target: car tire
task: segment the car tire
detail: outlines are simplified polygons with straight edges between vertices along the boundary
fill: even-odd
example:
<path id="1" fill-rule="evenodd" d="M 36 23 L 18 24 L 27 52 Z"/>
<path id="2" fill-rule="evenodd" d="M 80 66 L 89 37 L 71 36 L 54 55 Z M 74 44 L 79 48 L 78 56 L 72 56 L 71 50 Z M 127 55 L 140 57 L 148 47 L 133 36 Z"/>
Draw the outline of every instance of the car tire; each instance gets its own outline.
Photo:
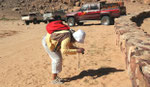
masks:
<path id="1" fill-rule="evenodd" d="M 111 22 L 110 25 L 114 25 L 115 21 L 114 22 L 114 18 L 111 18 Z"/>
<path id="2" fill-rule="evenodd" d="M 25 21 L 25 24 L 28 25 L 29 25 L 29 21 Z"/>
<path id="3" fill-rule="evenodd" d="M 85 23 L 83 22 L 77 22 L 78 25 L 83 25 Z"/>
<path id="4" fill-rule="evenodd" d="M 69 17 L 67 21 L 68 26 L 73 27 L 71 26 L 75 26 L 75 19 L 73 17 Z"/>
<path id="5" fill-rule="evenodd" d="M 110 25 L 111 23 L 111 18 L 108 16 L 103 16 L 101 19 L 101 24 L 104 25 Z"/>
<path id="6" fill-rule="evenodd" d="M 37 24 L 37 20 L 35 18 L 33 21 L 33 24 Z"/>
<path id="7" fill-rule="evenodd" d="M 41 21 L 38 21 L 35 23 L 40 24 Z"/>
<path id="8" fill-rule="evenodd" d="M 50 22 L 50 18 L 49 17 L 45 20 L 47 21 L 44 21 L 46 25 L 47 24 Z"/>
<path id="9" fill-rule="evenodd" d="M 46 24 L 50 23 L 46 20 L 46 21 L 43 22 Z"/>
<path id="10" fill-rule="evenodd" d="M 56 19 L 61 20 L 61 16 L 57 16 L 59 17 Z"/>

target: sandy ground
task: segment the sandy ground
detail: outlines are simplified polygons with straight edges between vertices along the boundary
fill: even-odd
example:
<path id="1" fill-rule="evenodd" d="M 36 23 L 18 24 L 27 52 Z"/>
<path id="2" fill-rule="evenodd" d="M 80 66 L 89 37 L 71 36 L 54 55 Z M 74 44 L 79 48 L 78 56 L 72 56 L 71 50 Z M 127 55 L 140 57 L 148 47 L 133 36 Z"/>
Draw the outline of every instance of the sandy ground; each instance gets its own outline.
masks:
<path id="1" fill-rule="evenodd" d="M 129 79 L 125 66 L 125 61 L 123 55 L 120 51 L 118 47 L 115 43 L 116 38 L 114 30 L 114 26 L 107 26 L 99 25 L 99 22 L 94 22 L 88 23 L 84 26 L 77 26 L 71 28 L 74 30 L 81 29 L 85 31 L 87 35 L 85 40 L 85 44 L 75 44 L 80 47 L 84 47 L 86 50 L 84 55 L 63 55 L 63 70 L 60 74 L 60 77 L 67 79 L 68 81 L 61 85 L 53 85 L 50 83 L 51 79 L 51 61 L 41 44 L 41 39 L 46 33 L 45 26 L 47 25 L 43 23 L 35 25 L 32 24 L 28 26 L 23 25 L 22 21 L 0 21 L 0 86 L 3 87 L 88 87 L 132 87 L 131 82 Z M 135 3 L 131 4 L 126 2 L 128 12 L 126 13 L 131 14 L 139 10 L 147 8 L 147 6 L 140 5 Z M 80 60 L 80 68 L 78 68 L 78 60 Z M 145 23 L 144 27 L 149 26 Z"/>
<path id="2" fill-rule="evenodd" d="M 46 24 L 42 23 L 39 25 L 34 25 L 32 24 L 28 26 L 24 25 L 21 21 L 0 21 L 0 86 L 5 87 L 88 87 L 86 86 L 95 87 L 131 87 L 131 83 L 125 69 L 125 63 L 122 54 L 119 49 L 115 44 L 115 39 L 116 37 L 114 31 L 114 26 L 105 26 L 101 25 L 97 22 L 88 23 L 84 26 L 80 26 L 72 27 L 74 30 L 81 29 L 85 31 L 87 35 L 85 40 L 85 44 L 75 44 L 78 46 L 83 47 L 87 50 L 84 55 L 75 55 L 69 56 L 63 55 L 63 70 L 60 74 L 61 78 L 65 78 L 69 81 L 61 85 L 53 85 L 50 83 L 51 79 L 51 61 L 43 48 L 41 44 L 41 40 L 43 36 L 44 36 L 46 32 L 45 28 Z M 78 60 L 80 60 L 80 66 L 78 69 Z"/>
<path id="3" fill-rule="evenodd" d="M 150 26 L 149 28 L 150 24 L 150 18 L 146 18 L 143 22 L 142 26 L 141 24 L 141 29 L 145 30 L 143 31 L 146 32 L 149 34 L 150 34 Z"/>

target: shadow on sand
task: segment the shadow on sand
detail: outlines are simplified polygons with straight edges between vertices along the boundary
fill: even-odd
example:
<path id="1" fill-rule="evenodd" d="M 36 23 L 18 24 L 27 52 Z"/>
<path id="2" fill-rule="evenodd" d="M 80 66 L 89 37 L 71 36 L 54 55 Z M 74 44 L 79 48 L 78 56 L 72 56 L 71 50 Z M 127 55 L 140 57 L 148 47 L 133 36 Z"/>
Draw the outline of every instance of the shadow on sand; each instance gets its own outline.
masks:
<path id="1" fill-rule="evenodd" d="M 88 26 L 97 25 L 101 25 L 101 23 L 96 23 L 98 24 L 95 23 L 91 23 L 93 24 L 85 24 L 80 26 Z"/>
<path id="2" fill-rule="evenodd" d="M 95 26 L 99 25 L 98 26 L 103 24 L 99 23 L 90 23 L 92 24 L 88 24 L 78 25 L 72 26 L 75 27 L 82 26 L 80 27 L 85 26 L 90 26 L 97 25 Z"/>
<path id="3" fill-rule="evenodd" d="M 87 76 L 91 76 L 94 80 L 95 79 L 102 76 L 107 75 L 111 73 L 117 72 L 121 72 L 125 70 L 119 69 L 108 67 L 104 67 L 106 68 L 100 68 L 96 70 L 91 69 L 82 71 L 80 74 L 69 78 L 64 78 L 64 82 L 69 82 L 74 80 L 81 79 Z"/>

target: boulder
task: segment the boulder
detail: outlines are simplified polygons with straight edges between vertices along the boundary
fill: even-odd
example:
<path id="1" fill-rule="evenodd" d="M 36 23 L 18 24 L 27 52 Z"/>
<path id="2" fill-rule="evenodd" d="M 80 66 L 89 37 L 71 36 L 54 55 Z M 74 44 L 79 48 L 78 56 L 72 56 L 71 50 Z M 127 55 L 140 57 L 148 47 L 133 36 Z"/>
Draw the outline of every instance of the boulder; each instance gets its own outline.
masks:
<path id="1" fill-rule="evenodd" d="M 14 11 L 19 11 L 21 9 L 19 7 L 15 7 L 11 10 Z"/>
<path id="2" fill-rule="evenodd" d="M 80 6 L 81 3 L 79 1 L 75 3 L 75 6 Z"/>
<path id="3" fill-rule="evenodd" d="M 144 0 L 145 5 L 146 4 L 149 4 L 150 6 L 150 0 Z"/>
<path id="4" fill-rule="evenodd" d="M 4 0 L 0 0 L 0 3 L 4 2 Z"/>

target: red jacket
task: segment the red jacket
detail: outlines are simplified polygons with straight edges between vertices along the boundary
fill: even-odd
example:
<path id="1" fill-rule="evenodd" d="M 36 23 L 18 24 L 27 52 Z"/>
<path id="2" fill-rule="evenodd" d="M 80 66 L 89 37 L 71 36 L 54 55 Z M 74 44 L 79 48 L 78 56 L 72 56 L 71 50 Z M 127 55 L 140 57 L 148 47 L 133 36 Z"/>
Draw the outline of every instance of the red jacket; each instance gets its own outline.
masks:
<path id="1" fill-rule="evenodd" d="M 54 31 L 61 30 L 69 30 L 70 28 L 70 27 L 64 24 L 63 24 L 61 20 L 57 20 L 59 21 L 54 21 L 49 23 L 48 25 L 47 23 L 46 29 L 49 34 L 53 33 Z"/>

